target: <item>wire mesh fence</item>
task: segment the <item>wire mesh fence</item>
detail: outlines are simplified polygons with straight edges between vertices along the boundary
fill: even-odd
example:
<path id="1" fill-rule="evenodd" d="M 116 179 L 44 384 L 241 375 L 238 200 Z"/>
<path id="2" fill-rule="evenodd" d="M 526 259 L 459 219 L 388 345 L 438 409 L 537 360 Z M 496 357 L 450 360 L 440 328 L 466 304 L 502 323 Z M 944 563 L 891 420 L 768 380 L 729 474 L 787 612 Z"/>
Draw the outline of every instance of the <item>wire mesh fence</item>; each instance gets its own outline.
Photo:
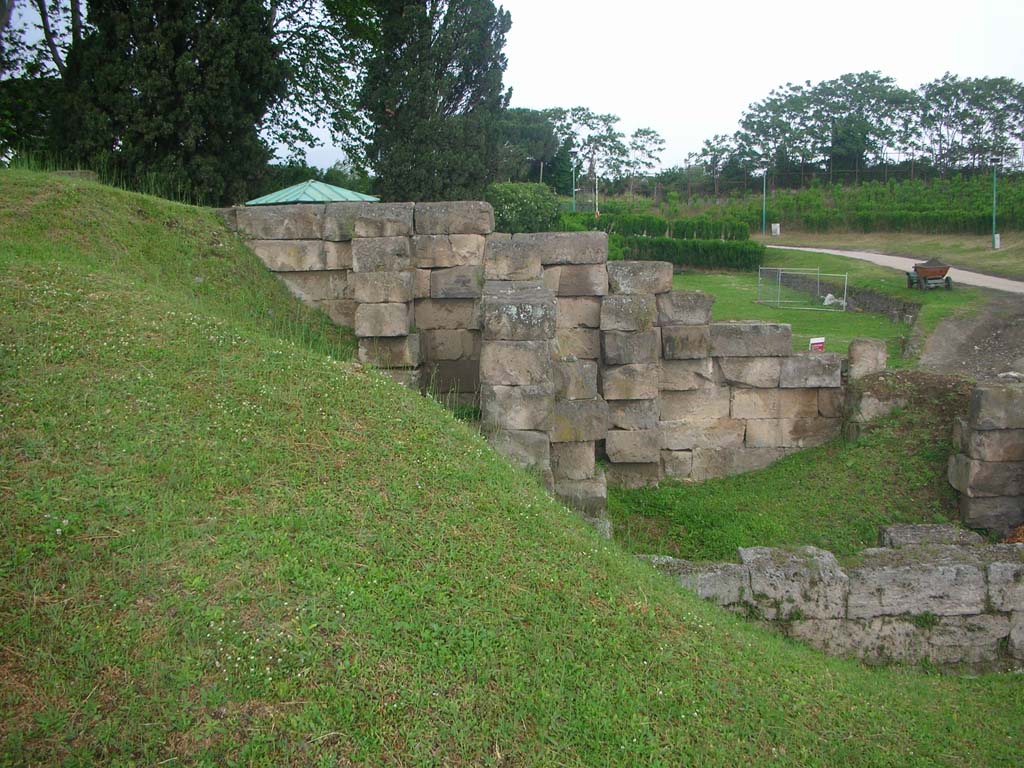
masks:
<path id="1" fill-rule="evenodd" d="M 818 268 L 810 269 L 767 267 L 760 267 L 758 275 L 757 296 L 756 303 L 778 308 L 841 312 L 846 310 L 848 305 L 848 274 L 824 273 Z"/>

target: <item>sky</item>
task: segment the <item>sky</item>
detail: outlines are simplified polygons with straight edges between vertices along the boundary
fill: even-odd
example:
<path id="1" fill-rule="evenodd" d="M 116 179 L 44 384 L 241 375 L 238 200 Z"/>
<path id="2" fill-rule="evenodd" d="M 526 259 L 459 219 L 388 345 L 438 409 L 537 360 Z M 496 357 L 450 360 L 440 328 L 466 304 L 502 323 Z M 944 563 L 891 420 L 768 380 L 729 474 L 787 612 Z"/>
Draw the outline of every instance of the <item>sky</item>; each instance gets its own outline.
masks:
<path id="1" fill-rule="evenodd" d="M 512 89 L 511 106 L 533 108 L 585 106 L 596 112 L 618 114 L 621 128 L 627 135 L 641 126 L 655 129 L 666 141 L 661 166 L 681 165 L 711 135 L 734 133 L 744 109 L 784 83 L 819 82 L 852 72 L 879 71 L 909 89 L 950 72 L 962 77 L 1007 76 L 1024 82 L 1024 0 L 978 0 L 974 3 L 909 0 L 835 2 L 828 0 L 779 0 L 772 2 L 725 0 L 710 2 L 639 0 L 617 1 L 497 0 L 513 17 L 505 51 L 509 62 L 503 82 Z M 326 167 L 337 159 L 337 151 L 323 147 L 308 153 L 311 164 Z"/>

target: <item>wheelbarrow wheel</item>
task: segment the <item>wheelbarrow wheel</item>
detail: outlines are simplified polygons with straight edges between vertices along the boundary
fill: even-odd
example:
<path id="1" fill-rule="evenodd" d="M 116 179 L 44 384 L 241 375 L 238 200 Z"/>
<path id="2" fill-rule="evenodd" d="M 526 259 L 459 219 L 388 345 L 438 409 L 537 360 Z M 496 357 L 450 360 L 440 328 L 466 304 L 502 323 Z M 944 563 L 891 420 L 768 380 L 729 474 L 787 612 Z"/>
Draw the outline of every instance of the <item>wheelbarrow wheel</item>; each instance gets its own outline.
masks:
<path id="1" fill-rule="evenodd" d="M 948 290 L 952 290 L 953 284 L 951 277 L 947 276 L 944 281 L 945 283 L 945 289 Z"/>

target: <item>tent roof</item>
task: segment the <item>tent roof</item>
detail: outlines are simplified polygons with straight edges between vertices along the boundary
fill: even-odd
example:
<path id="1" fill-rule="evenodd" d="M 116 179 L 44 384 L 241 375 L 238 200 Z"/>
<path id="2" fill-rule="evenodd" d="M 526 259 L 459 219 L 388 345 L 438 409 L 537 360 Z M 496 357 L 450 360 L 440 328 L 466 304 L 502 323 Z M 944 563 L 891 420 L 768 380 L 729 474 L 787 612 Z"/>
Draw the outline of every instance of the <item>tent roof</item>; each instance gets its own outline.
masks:
<path id="1" fill-rule="evenodd" d="M 314 180 L 309 180 L 249 201 L 245 205 L 250 206 L 302 203 L 352 202 L 364 201 L 369 202 L 377 202 L 379 198 L 363 194 Z"/>

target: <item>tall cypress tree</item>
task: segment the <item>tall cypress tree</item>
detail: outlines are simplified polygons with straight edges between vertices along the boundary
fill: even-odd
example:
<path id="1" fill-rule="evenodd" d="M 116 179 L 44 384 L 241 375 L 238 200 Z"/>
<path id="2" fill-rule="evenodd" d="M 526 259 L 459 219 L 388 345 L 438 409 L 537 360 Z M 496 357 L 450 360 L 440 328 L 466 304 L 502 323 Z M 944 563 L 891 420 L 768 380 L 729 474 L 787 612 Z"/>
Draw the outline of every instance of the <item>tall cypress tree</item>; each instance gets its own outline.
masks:
<path id="1" fill-rule="evenodd" d="M 496 162 L 497 150 L 495 123 L 498 114 L 507 104 L 508 98 L 501 81 L 507 61 L 502 51 L 511 22 L 509 14 L 489 0 L 428 0 L 414 4 L 406 0 L 385 0 L 379 4 L 379 37 L 369 61 L 359 102 L 371 124 L 366 158 L 377 174 L 377 192 L 387 200 L 432 200 L 480 198 Z"/>

